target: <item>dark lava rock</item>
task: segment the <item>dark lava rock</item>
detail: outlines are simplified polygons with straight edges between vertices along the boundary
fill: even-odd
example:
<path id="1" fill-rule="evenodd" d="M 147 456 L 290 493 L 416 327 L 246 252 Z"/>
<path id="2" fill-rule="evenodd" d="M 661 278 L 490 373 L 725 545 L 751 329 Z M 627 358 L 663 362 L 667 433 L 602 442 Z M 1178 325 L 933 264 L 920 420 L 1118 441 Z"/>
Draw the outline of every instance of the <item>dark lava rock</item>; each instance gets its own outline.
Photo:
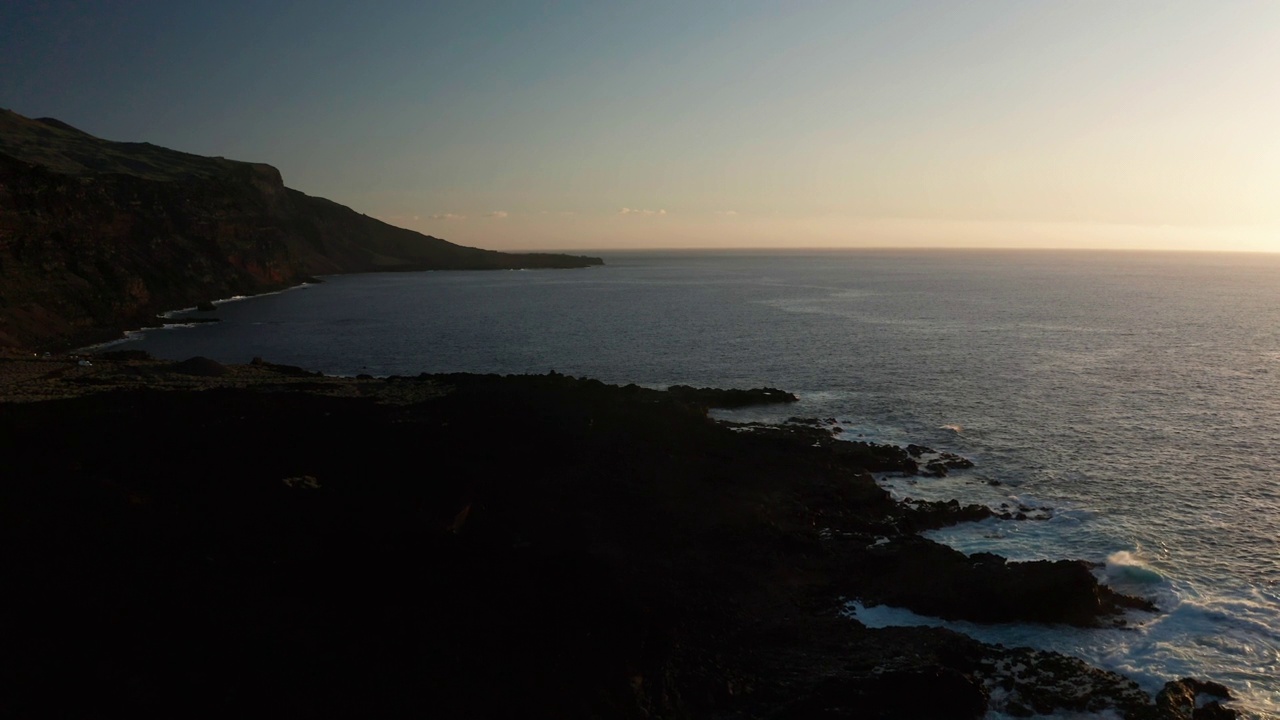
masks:
<path id="1" fill-rule="evenodd" d="M 968 459 L 953 453 L 945 452 L 940 454 L 937 458 L 926 463 L 920 474 L 931 477 L 946 477 L 949 470 L 968 469 L 974 467 L 974 463 Z M 910 453 L 913 447 L 920 449 L 919 446 L 908 446 L 908 453 L 918 457 L 918 454 Z"/>
<path id="2" fill-rule="evenodd" d="M 861 441 L 843 441 L 832 444 L 832 448 L 837 458 L 848 464 L 870 472 L 898 472 L 904 475 L 916 475 L 920 471 L 917 462 L 901 447 L 890 445 L 883 445 Z"/>
<path id="3" fill-rule="evenodd" d="M 919 458 L 922 455 L 926 453 L 933 453 L 934 451 L 929 447 L 913 444 L 907 444 L 906 449 L 907 453 L 913 457 Z"/>
<path id="4" fill-rule="evenodd" d="M 197 304 L 196 310 L 200 312 L 214 312 L 218 309 L 213 302 L 205 300 Z"/>
<path id="5" fill-rule="evenodd" d="M 1236 710 L 1223 707 L 1218 700 L 1207 702 L 1204 706 L 1195 709 L 1192 714 L 1192 720 L 1234 720 L 1240 716 Z"/>
<path id="6" fill-rule="evenodd" d="M 926 464 L 920 472 L 921 475 L 929 477 L 945 477 L 948 473 L 947 467 L 943 462 L 935 461 Z"/>
<path id="7" fill-rule="evenodd" d="M 947 501 L 914 501 L 900 504 L 894 512 L 896 521 L 901 529 L 908 532 L 915 532 L 952 526 L 964 522 L 975 522 L 997 515 L 992 509 L 984 505 L 975 504 L 961 505 L 956 499 Z"/>
<path id="8" fill-rule="evenodd" d="M 350 386 L 405 401 L 426 381 L 445 390 L 407 403 L 381 402 L 362 391 L 330 396 L 339 379 L 239 386 L 253 371 L 220 388 L 213 380 L 88 394 L 63 400 L 6 404 L 0 412 L 0 512 L 7 615 L 0 665 L 6 717 L 184 716 L 681 718 L 858 717 L 977 717 L 1012 685 L 1026 708 L 1066 706 L 1090 669 L 1080 660 L 1045 659 L 1031 681 L 1006 651 L 941 628 L 869 628 L 838 614 L 839 596 L 891 603 L 942 616 L 1088 623 L 1114 599 L 1078 563 L 1009 563 L 991 554 L 969 557 L 906 533 L 975 512 L 957 504 L 896 504 L 867 471 L 915 466 L 906 449 L 836 441 L 823 427 L 731 428 L 667 392 L 561 376 L 429 376 Z M 1081 695 L 1089 710 L 1109 696 L 1090 690 Z M 257 369 L 306 372 L 257 360 Z M 522 430 L 496 437 L 495 422 Z"/>
<path id="9" fill-rule="evenodd" d="M 943 453 L 941 457 L 941 461 L 944 466 L 951 469 L 968 469 L 974 467 L 974 463 L 970 460 L 961 456 L 951 453 Z"/>
<path id="10" fill-rule="evenodd" d="M 1222 707 L 1218 701 L 1231 699 L 1230 690 L 1219 683 L 1198 680 L 1193 678 L 1184 678 L 1180 680 L 1168 682 L 1155 698 L 1160 720 L 1218 720 L 1238 717 L 1238 713 L 1234 710 Z M 1200 694 L 1218 699 L 1207 703 L 1202 707 L 1197 707 L 1197 698 Z"/>
<path id="11" fill-rule="evenodd" d="M 883 544 L 870 546 L 850 571 L 860 575 L 863 601 L 907 608 L 915 612 L 947 619 L 992 623 L 1024 621 L 1067 624 L 1096 628 L 1104 617 L 1117 615 L 1127 607 L 1154 611 L 1154 606 L 1146 600 L 1122 595 L 1098 583 L 1085 562 L 1072 560 L 1021 562 L 1006 562 L 998 556 L 982 553 L 969 557 L 954 549 L 917 536 L 901 536 Z"/>
<path id="12" fill-rule="evenodd" d="M 697 388 L 684 385 L 675 385 L 667 388 L 667 392 L 683 402 L 717 408 L 737 408 L 755 405 L 778 404 L 796 402 L 800 399 L 792 393 L 779 389 L 766 387 L 747 390 L 737 389 Z"/>
<path id="13" fill-rule="evenodd" d="M 170 368 L 174 372 L 187 375 L 205 377 L 220 377 L 229 373 L 229 369 L 217 361 L 201 356 L 196 356 L 175 364 Z"/>
<path id="14" fill-rule="evenodd" d="M 858 718 L 893 720 L 904 718 L 959 720 L 982 718 L 987 713 L 989 693 L 981 683 L 953 668 L 935 665 L 927 667 L 885 671 L 862 677 L 830 679 L 820 684 L 809 696 L 792 707 L 784 716 L 790 718 Z"/>
<path id="15" fill-rule="evenodd" d="M 1092 667 L 1080 659 L 1052 652 L 1020 647 L 1006 649 L 983 658 L 975 673 L 993 693 L 992 709 L 1012 717 L 1029 717 L 1063 712 L 1101 714 L 1109 709 L 1130 720 L 1154 720 L 1155 707 L 1150 696 L 1132 680 L 1115 673 Z"/>

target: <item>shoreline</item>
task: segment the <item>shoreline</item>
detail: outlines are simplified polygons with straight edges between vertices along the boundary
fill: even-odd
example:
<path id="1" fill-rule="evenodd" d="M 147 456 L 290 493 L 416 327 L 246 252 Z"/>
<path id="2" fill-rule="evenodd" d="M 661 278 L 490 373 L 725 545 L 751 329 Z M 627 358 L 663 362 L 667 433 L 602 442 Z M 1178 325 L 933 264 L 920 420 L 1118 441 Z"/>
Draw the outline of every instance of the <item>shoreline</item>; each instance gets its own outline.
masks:
<path id="1" fill-rule="evenodd" d="M 235 367 L 196 359 L 175 363 L 107 352 L 85 367 L 62 358 L 0 357 L 4 437 L 16 478 L 4 491 L 18 518 L 17 578 L 61 569 L 57 583 L 24 585 L 20 599 L 42 630 L 83 648 L 114 648 L 124 656 L 115 675 L 87 668 L 76 675 L 132 711 L 148 714 L 151 700 L 195 693 L 194 681 L 166 670 L 168 662 L 195 662 L 228 686 L 246 689 L 265 681 L 265 664 L 227 665 L 230 636 L 292 668 L 284 685 L 332 712 L 386 682 L 383 702 L 443 714 L 497 715 L 517 707 L 566 716 L 802 717 L 854 708 L 862 717 L 980 717 L 987 711 L 1113 710 L 1130 718 L 1191 717 L 1185 699 L 1210 686 L 1172 683 L 1163 707 L 1125 678 L 1058 654 L 995 647 L 937 628 L 869 628 L 840 614 L 844 598 L 984 622 L 1051 621 L 1086 627 L 1111 624 L 1142 601 L 1111 593 L 1078 561 L 1015 563 L 987 554 L 969 557 L 919 536 L 919 531 L 992 515 L 986 507 L 893 502 L 869 473 L 920 471 L 905 448 L 838 441 L 817 425 L 794 424 L 739 432 L 706 411 L 728 396 L 622 387 L 563 376 L 428 375 L 379 379 L 337 378 L 264 362 Z M 167 646 L 160 629 L 196 638 L 207 659 L 173 657 L 191 649 Z M 35 662 L 25 674 L 34 689 L 49 680 Z M 78 619 L 69 626 L 50 626 L 53 607 Z M 493 435 L 501 425 L 522 428 L 518 437 Z M 116 682 L 145 688 L 127 698 Z M 225 697 L 218 708 L 244 709 Z"/>
<path id="2" fill-rule="evenodd" d="M 158 312 L 154 316 L 157 324 L 137 325 L 131 324 L 118 330 L 116 338 L 60 351 L 70 355 L 89 354 L 96 354 L 132 339 L 134 335 L 154 330 L 197 327 L 203 323 L 220 322 L 220 318 L 198 318 L 194 321 L 172 322 L 178 314 L 201 311 L 201 304 L 207 304 L 211 309 L 204 312 L 213 312 L 222 304 L 240 301 L 289 292 L 324 283 L 323 278 L 307 278 L 301 282 L 278 289 L 246 294 L 231 295 L 225 298 L 204 301 L 200 304 Z M 46 352 L 52 349 L 45 347 L 37 347 L 34 352 Z M 23 351 L 18 347 L 17 352 Z"/>
<path id="3" fill-rule="evenodd" d="M 94 353 L 130 339 L 133 334 L 147 331 L 191 326 L 209 322 L 220 322 L 218 318 L 197 319 L 193 322 L 169 322 L 178 314 L 199 311 L 204 304 L 213 307 L 207 312 L 214 312 L 219 305 L 289 292 L 324 283 L 328 277 L 369 274 L 429 272 L 490 272 L 515 271 L 584 270 L 604 265 L 560 267 L 451 269 L 445 268 L 399 268 L 325 274 L 307 277 L 294 284 L 238 294 L 219 299 L 203 300 L 198 304 L 175 309 L 156 311 L 150 320 L 143 320 L 137 317 L 114 325 L 86 329 L 53 342 L 35 344 L 29 348 L 0 346 L 0 350 L 20 354 L 24 352 L 74 354 Z"/>

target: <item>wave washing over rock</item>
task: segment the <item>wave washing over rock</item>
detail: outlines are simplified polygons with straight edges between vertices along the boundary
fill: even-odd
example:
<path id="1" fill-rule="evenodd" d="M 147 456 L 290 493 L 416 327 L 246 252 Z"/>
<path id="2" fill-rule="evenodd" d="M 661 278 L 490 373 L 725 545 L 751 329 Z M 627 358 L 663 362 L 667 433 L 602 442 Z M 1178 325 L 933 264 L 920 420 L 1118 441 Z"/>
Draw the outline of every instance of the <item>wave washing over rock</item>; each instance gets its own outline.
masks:
<path id="1" fill-rule="evenodd" d="M 236 363 L 260 355 L 337 374 L 412 374 L 422 371 L 561 372 L 653 387 L 783 387 L 801 397 L 794 406 L 728 411 L 729 420 L 780 422 L 792 416 L 836 419 L 844 437 L 899 445 L 922 444 L 972 459 L 976 467 L 941 476 L 885 479 L 902 496 L 1045 510 L 1049 519 L 1037 522 L 986 520 L 929 534 L 965 552 L 993 552 L 1020 560 L 1079 558 L 1129 575 L 1114 554 L 1126 551 L 1163 580 L 1128 586 L 1166 611 L 1158 622 L 1134 631 L 1069 634 L 1062 648 L 1108 667 L 1131 669 L 1148 687 L 1188 674 L 1219 679 L 1240 691 L 1237 706 L 1264 717 L 1280 713 L 1279 627 L 1280 493 L 1270 469 L 1280 464 L 1280 341 L 1272 330 L 1280 325 L 1280 258 L 1264 255 L 953 251 L 810 253 L 609 254 L 609 265 L 587 273 L 343 277 L 304 291 L 219 308 L 221 323 L 145 336 L 135 344 L 176 360 L 198 354 Z"/>
<path id="2" fill-rule="evenodd" d="M 133 716 L 286 711 L 314 716 L 386 715 L 612 717 L 975 717 L 1055 711 L 1112 712 L 1131 720 L 1230 717 L 1228 688 L 1192 678 L 1166 684 L 1155 696 L 1124 677 L 1053 652 L 986 645 L 951 631 L 928 628 L 875 628 L 842 614 L 845 597 L 903 604 L 951 618 L 992 623 L 1032 620 L 1089 628 L 1112 626 L 1126 609 L 1152 610 L 1149 603 L 1103 586 L 1079 560 L 1008 562 L 994 554 L 965 555 L 918 535 L 996 512 L 952 502 L 895 502 L 871 473 L 920 474 L 938 456 L 954 469 L 968 468 L 964 458 L 924 449 L 837 440 L 824 420 L 798 418 L 781 425 L 730 423 L 709 418 L 708 405 L 797 404 L 797 398 L 779 390 L 649 389 L 564 376 L 429 375 L 342 379 L 258 359 L 241 367 L 198 356 L 173 363 L 118 349 L 95 357 L 0 357 L 0 445 L 9 469 L 0 502 L 12 516 L 4 568 L 19 625 L 6 629 L 6 703 L 21 714 L 104 712 Z M 522 430 L 494 437 L 495 420 Z M 78 693 L 50 692 L 71 683 Z"/>

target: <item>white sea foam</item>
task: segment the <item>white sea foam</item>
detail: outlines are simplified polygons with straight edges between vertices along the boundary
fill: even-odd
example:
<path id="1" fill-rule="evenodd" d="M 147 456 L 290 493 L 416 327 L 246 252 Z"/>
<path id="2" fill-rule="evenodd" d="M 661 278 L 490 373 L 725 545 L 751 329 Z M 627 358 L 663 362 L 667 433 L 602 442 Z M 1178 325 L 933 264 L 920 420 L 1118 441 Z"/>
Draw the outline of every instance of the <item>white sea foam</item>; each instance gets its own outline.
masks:
<path id="1" fill-rule="evenodd" d="M 1163 582 L 1164 578 L 1160 573 L 1150 567 L 1133 552 L 1126 550 L 1122 550 L 1111 554 L 1107 559 L 1105 567 L 1107 580 L 1113 583 L 1138 584 L 1149 584 Z"/>
<path id="2" fill-rule="evenodd" d="M 917 443 L 965 455 L 978 467 L 941 478 L 884 478 L 892 493 L 919 498 L 1052 507 L 1053 515 L 1044 521 L 984 521 L 928 534 L 967 553 L 983 549 L 1017 559 L 1072 557 L 1097 562 L 1100 579 L 1154 599 L 1165 612 L 1125 631 L 1070 632 L 1061 645 L 1101 664 L 1161 680 L 1186 674 L 1221 681 L 1245 694 L 1245 706 L 1275 712 L 1280 692 L 1273 629 L 1280 626 L 1280 603 L 1271 595 L 1280 581 L 1280 497 L 1273 468 L 1280 466 L 1280 376 L 1275 373 L 1280 322 L 1280 256 L 1122 254 L 857 251 L 806 256 L 666 253 L 609 256 L 599 273 L 466 273 L 348 276 L 315 288 L 302 302 L 270 301 L 272 331 L 246 323 L 224 324 L 215 332 L 173 333 L 151 347 L 160 356 L 216 355 L 202 337 L 266 357 L 285 348 L 297 364 L 359 372 L 376 357 L 390 373 L 456 370 L 508 373 L 550 367 L 621 383 L 781 387 L 801 394 L 800 404 L 742 411 L 742 419 L 782 420 L 791 415 L 841 419 L 842 437 L 898 444 Z M 343 326 L 354 297 L 376 324 Z M 263 320 L 248 307 L 236 308 L 245 320 Z M 1047 639 L 1025 629 L 1027 643 Z"/>
<path id="3" fill-rule="evenodd" d="M 1280 675 L 1280 632 L 1275 624 L 1278 598 L 1272 596 L 1253 599 L 1175 599 L 1164 613 L 1130 613 L 1127 628 L 1089 630 L 1057 625 L 1021 624 L 987 625 L 922 616 L 905 609 L 886 606 L 867 607 L 855 601 L 846 606 L 850 615 L 869 627 L 908 626 L 946 627 L 986 642 L 1063 652 L 1132 678 L 1151 694 L 1159 691 L 1165 682 L 1187 676 L 1207 677 L 1225 683 L 1238 698 L 1234 706 L 1254 718 L 1280 718 L 1280 694 L 1270 681 Z M 1164 595 L 1167 604 L 1186 588 L 1169 588 Z"/>
<path id="4" fill-rule="evenodd" d="M 316 283 L 305 282 L 278 290 L 248 295 L 236 295 L 211 301 L 211 305 L 217 306 L 252 299 L 278 295 L 296 290 L 314 287 Z M 197 311 L 195 306 L 174 310 L 161 313 L 160 317 L 169 318 L 186 313 Z"/>
<path id="5" fill-rule="evenodd" d="M 866 625 L 927 625 L 948 627 L 988 642 L 1028 646 L 1068 653 L 1135 679 L 1149 692 L 1157 692 L 1164 682 L 1190 675 L 1226 683 L 1240 699 L 1235 706 L 1249 717 L 1280 718 L 1280 689 L 1273 679 L 1280 676 L 1280 595 L 1272 588 L 1254 588 L 1242 595 L 1225 587 L 1206 589 L 1194 581 L 1170 576 L 1154 565 L 1155 557 L 1139 548 L 1106 552 L 1097 574 L 1100 580 L 1119 591 L 1152 599 L 1161 610 L 1159 614 L 1131 613 L 1124 629 L 1086 630 L 1054 626 L 1020 625 L 990 626 L 928 618 L 895 608 L 868 608 L 855 614 Z M 1050 559 L 1073 556 L 1072 551 L 1097 540 L 1095 516 L 1090 512 L 1059 509 L 1049 521 L 1021 521 L 986 520 L 933 531 L 926 535 L 968 553 L 993 551 L 1015 560 Z"/>

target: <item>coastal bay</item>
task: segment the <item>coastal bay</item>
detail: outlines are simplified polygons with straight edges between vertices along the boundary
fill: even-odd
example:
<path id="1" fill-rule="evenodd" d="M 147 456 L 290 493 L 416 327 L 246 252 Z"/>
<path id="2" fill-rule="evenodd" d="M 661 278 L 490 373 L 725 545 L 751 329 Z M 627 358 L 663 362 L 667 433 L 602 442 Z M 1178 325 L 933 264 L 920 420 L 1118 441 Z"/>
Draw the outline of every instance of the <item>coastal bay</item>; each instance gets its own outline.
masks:
<path id="1" fill-rule="evenodd" d="M 505 253 L 460 245 L 383 222 L 332 201 L 285 186 L 280 171 L 271 165 L 195 155 L 141 142 L 113 142 L 89 134 L 53 118 L 31 119 L 0 107 L 0 348 L 66 349 L 117 338 L 126 330 L 157 326 L 156 315 L 176 308 L 204 306 L 219 298 L 276 291 L 310 281 L 318 274 L 452 269 L 583 268 L 601 264 L 600 258 L 549 253 Z"/>
<path id="2" fill-rule="evenodd" d="M 10 3 L 1 6 L 0 206 L 0 717 L 506 717 L 670 719 L 1280 720 L 1280 203 L 1276 201 L 1280 4 L 968 3 L 439 3 Z"/>

